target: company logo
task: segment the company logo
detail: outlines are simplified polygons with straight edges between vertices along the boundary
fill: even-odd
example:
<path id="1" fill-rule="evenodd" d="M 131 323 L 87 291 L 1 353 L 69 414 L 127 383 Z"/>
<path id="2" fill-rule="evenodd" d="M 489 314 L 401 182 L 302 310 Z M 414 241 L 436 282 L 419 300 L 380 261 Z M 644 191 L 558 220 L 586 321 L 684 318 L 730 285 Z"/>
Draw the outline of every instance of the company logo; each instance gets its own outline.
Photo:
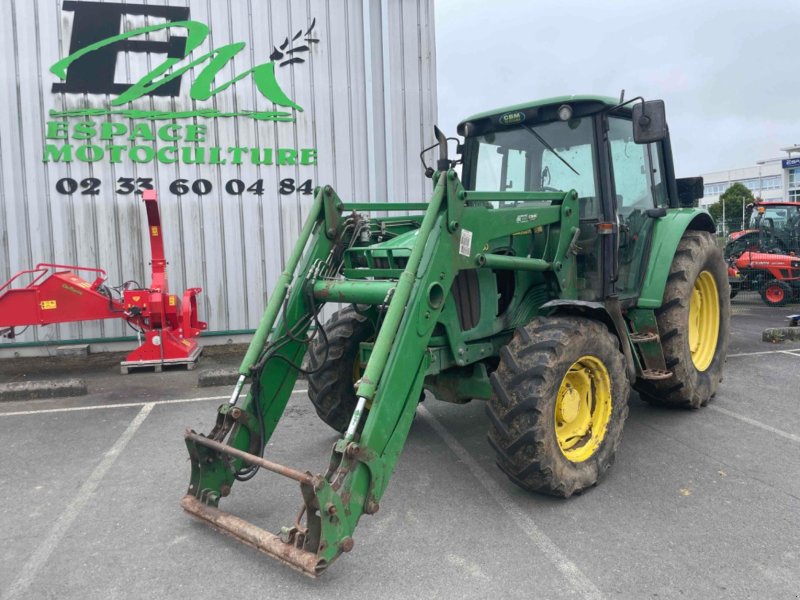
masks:
<path id="1" fill-rule="evenodd" d="M 216 48 L 196 58 L 189 59 L 190 54 L 201 46 L 209 34 L 209 26 L 189 19 L 189 8 L 138 4 L 120 4 L 91 1 L 64 0 L 62 9 L 74 13 L 69 55 L 53 64 L 50 71 L 62 80 L 51 87 L 53 92 L 117 95 L 109 103 L 109 109 L 88 108 L 49 112 L 52 117 L 119 115 L 131 118 L 164 119 L 195 117 L 249 116 L 261 120 L 294 121 L 293 113 L 286 111 L 242 111 L 226 114 L 211 108 L 180 112 L 154 111 L 119 108 L 144 96 L 178 96 L 181 92 L 181 79 L 186 72 L 195 68 L 199 70 L 189 89 L 190 98 L 201 101 L 208 100 L 246 77 L 251 77 L 261 95 L 277 106 L 298 111 L 304 110 L 288 96 L 277 80 L 276 67 L 306 62 L 302 55 L 320 41 L 312 36 L 315 19 L 305 31 L 301 29 L 290 40 L 288 35 L 280 47 L 274 47 L 268 61 L 256 65 L 221 84 L 215 84 L 215 79 L 246 46 L 245 42 L 237 42 Z M 119 83 L 114 81 L 118 58 L 123 51 L 167 55 L 166 59 L 137 81 L 130 83 Z M 165 19 L 164 23 L 147 26 L 124 32 L 119 31 L 125 15 L 134 15 Z M 166 37 L 166 41 L 149 40 L 147 35 L 163 31 L 158 37 Z M 186 37 L 172 33 L 180 28 L 187 32 Z"/>
<path id="2" fill-rule="evenodd" d="M 782 159 L 782 168 L 791 168 L 800 167 L 800 158 L 791 158 L 787 159 Z"/>
<path id="3" fill-rule="evenodd" d="M 234 117 L 249 118 L 259 121 L 295 122 L 297 113 L 304 111 L 281 87 L 278 74 L 283 68 L 306 62 L 314 45 L 320 41 L 314 34 L 316 18 L 272 48 L 269 58 L 239 72 L 232 71 L 235 56 L 240 63 L 246 42 L 236 42 L 211 49 L 199 56 L 194 55 L 210 36 L 209 25 L 190 19 L 189 7 L 70 0 L 63 0 L 62 9 L 72 15 L 69 55 L 55 62 L 49 70 L 60 79 L 52 85 L 52 93 L 109 96 L 107 101 L 91 99 L 85 107 L 49 111 L 50 118 L 45 125 L 43 162 L 109 162 L 206 164 L 315 165 L 317 160 L 315 148 L 259 148 L 223 144 L 206 146 L 207 125 L 193 121 L 184 124 L 175 121 L 180 119 Z M 274 106 L 273 110 L 238 110 L 231 112 L 192 104 L 190 110 L 150 110 L 132 107 L 131 103 L 146 97 L 171 97 L 186 96 L 193 101 L 208 101 L 249 77 L 260 95 Z M 152 62 L 150 71 L 135 81 L 121 83 L 115 80 L 118 64 L 129 54 L 146 53 Z M 101 180 L 89 177 L 78 182 L 70 177 L 57 181 L 56 190 L 71 195 L 81 186 L 84 194 L 100 194 Z M 192 183 L 187 180 L 174 180 L 170 192 L 181 195 L 191 189 L 201 195 L 210 192 L 210 183 L 203 178 Z M 124 194 L 152 186 L 152 178 L 119 177 L 117 193 Z M 259 179 L 248 187 L 241 180 L 231 180 L 230 193 L 240 195 L 245 188 L 260 196 L 263 185 Z M 132 15 L 161 21 L 124 32 L 122 24 Z M 291 180 L 291 192 L 304 187 Z M 114 121 L 108 116 L 129 119 L 133 121 Z M 183 76 L 190 71 L 193 75 L 190 82 Z M 67 117 L 81 117 L 72 122 Z"/>
<path id="4" fill-rule="evenodd" d="M 505 125 L 509 125 L 521 123 L 525 120 L 525 114 L 521 112 L 518 111 L 506 113 L 500 116 L 498 120 L 500 124 Z"/>
<path id="5" fill-rule="evenodd" d="M 68 284 L 62 284 L 62 288 L 65 290 L 77 295 L 82 296 L 83 292 L 76 288 Z"/>

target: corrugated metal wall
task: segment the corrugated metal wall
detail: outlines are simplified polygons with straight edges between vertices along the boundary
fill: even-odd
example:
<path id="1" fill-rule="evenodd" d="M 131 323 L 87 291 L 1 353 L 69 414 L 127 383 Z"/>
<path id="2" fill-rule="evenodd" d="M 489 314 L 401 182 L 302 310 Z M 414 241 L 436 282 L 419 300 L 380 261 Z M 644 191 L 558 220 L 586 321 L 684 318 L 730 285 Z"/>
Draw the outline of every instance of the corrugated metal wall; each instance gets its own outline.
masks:
<path id="1" fill-rule="evenodd" d="M 106 268 L 112 286 L 131 279 L 146 285 L 149 275 L 149 246 L 144 208 L 139 195 L 115 193 L 119 177 L 153 177 L 159 194 L 171 289 L 175 293 L 192 286 L 202 286 L 201 317 L 216 331 L 254 329 L 312 200 L 310 195 L 277 193 L 280 179 L 312 180 L 314 185 L 331 183 L 344 200 L 421 200 L 428 196 L 430 182 L 423 177 L 417 154 L 431 142 L 436 110 L 433 0 L 170 0 L 139 3 L 190 7 L 190 19 L 210 25 L 210 36 L 191 56 L 196 57 L 225 44 L 242 41 L 248 44 L 218 76 L 217 85 L 267 60 L 274 46 L 316 20 L 313 32 L 320 43 L 312 45 L 307 62 L 276 70 L 281 87 L 304 109 L 294 124 L 256 121 L 246 117 L 180 120 L 181 125 L 196 122 L 208 124 L 207 146 L 317 148 L 318 164 L 311 166 L 201 165 L 119 162 L 43 162 L 45 126 L 50 111 L 108 105 L 108 95 L 52 93 L 51 65 L 69 54 L 73 13 L 63 9 L 61 0 L 6 0 L 4 17 L 0 22 L 0 187 L 0 280 L 42 261 Z M 187 91 L 199 68 L 184 76 L 179 97 L 142 97 L 131 105 L 139 109 L 178 111 L 208 106 L 224 111 L 273 109 L 247 76 L 206 102 L 192 101 Z M 121 320 L 32 328 L 17 339 L 21 342 L 112 337 L 129 334 Z M 132 82 L 152 69 L 164 58 L 138 52 L 119 53 L 116 82 Z M 78 181 L 91 176 L 102 181 L 99 195 L 57 193 L 56 182 L 68 177 Z M 179 179 L 207 179 L 214 188 L 209 194 L 170 194 L 170 182 Z M 262 178 L 264 195 L 226 193 L 223 186 L 233 178 L 248 185 Z M 147 16 L 124 15 L 122 32 L 157 23 Z M 128 123 L 133 121 L 116 116 L 95 118 Z M 137 142 L 159 148 L 168 142 Z"/>

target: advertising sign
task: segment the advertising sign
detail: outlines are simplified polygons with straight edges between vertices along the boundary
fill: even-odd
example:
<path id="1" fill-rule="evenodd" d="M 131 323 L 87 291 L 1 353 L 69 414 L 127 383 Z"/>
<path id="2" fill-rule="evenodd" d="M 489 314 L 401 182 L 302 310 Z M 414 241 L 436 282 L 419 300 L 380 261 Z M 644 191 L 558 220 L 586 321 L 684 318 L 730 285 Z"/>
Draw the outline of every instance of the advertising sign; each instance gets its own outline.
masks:
<path id="1" fill-rule="evenodd" d="M 285 37 L 280 44 L 274 46 L 268 58 L 243 69 L 235 61 L 247 55 L 247 42 L 241 41 L 218 46 L 198 56 L 191 54 L 209 40 L 209 25 L 191 18 L 189 7 L 65 0 L 61 9 L 73 13 L 69 55 L 55 62 L 49 69 L 60 81 L 52 85 L 51 92 L 80 95 L 104 95 L 108 100 L 61 110 L 51 109 L 45 127 L 43 162 L 128 164 L 239 165 L 313 166 L 317 161 L 316 147 L 260 147 L 236 145 L 227 140 L 208 143 L 209 123 L 216 119 L 246 118 L 261 122 L 293 124 L 304 110 L 281 86 L 294 68 L 302 68 L 320 41 L 315 32 L 316 20 Z M 99 195 L 110 185 L 117 194 L 139 193 L 153 186 L 152 178 L 119 176 L 111 183 L 92 176 L 77 180 L 68 176 L 55 181 L 55 190 L 62 194 Z M 231 85 L 249 77 L 262 98 L 276 107 L 272 110 L 245 108 L 227 111 L 206 104 L 218 95 L 232 92 Z M 151 55 L 150 70 L 137 80 L 121 84 L 114 78 L 126 53 L 143 53 Z M 134 102 L 146 97 L 188 97 L 196 107 L 189 110 L 163 110 L 134 107 Z M 174 195 L 211 193 L 214 184 L 207 178 L 178 178 L 169 183 L 169 191 Z M 233 177 L 223 183 L 226 194 L 264 194 L 264 180 L 244 181 Z M 283 178 L 276 191 L 283 194 L 312 193 L 311 178 L 298 183 L 292 178 Z M 122 31 L 121 26 L 131 14 L 163 22 Z"/>
<path id="2" fill-rule="evenodd" d="M 784 169 L 791 168 L 795 168 L 800 167 L 800 157 L 795 158 L 782 159 L 782 166 Z"/>

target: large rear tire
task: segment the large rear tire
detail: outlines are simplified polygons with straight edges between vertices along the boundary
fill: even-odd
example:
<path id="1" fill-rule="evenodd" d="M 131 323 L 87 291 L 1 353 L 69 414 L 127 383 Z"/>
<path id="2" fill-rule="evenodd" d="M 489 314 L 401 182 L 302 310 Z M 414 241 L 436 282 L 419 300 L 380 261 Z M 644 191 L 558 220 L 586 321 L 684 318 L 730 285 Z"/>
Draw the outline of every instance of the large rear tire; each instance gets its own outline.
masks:
<path id="1" fill-rule="evenodd" d="M 689 230 L 684 233 L 672 262 L 664 293 L 662 306 L 655 311 L 667 368 L 673 376 L 661 381 L 637 381 L 635 386 L 643 400 L 654 404 L 692 408 L 699 408 L 706 405 L 716 392 L 721 379 L 729 341 L 731 291 L 722 251 L 710 232 Z"/>
<path id="2" fill-rule="evenodd" d="M 525 489 L 561 497 L 568 497 L 595 485 L 612 464 L 627 416 L 630 387 L 618 341 L 602 323 L 579 317 L 537 318 L 516 331 L 510 343 L 501 349 L 499 368 L 490 376 L 495 395 L 486 406 L 491 422 L 488 438 L 497 455 L 497 464 L 513 482 Z"/>
<path id="3" fill-rule="evenodd" d="M 351 305 L 333 314 L 324 326 L 328 343 L 327 352 L 322 336 L 317 335 L 309 348 L 309 365 L 312 372 L 308 376 L 308 395 L 320 419 L 341 434 L 346 430 L 357 403 L 354 387 L 355 381 L 360 378 L 360 364 L 355 363 L 358 359 L 360 344 L 374 338 L 374 328 L 372 323 L 365 315 L 358 313 Z"/>

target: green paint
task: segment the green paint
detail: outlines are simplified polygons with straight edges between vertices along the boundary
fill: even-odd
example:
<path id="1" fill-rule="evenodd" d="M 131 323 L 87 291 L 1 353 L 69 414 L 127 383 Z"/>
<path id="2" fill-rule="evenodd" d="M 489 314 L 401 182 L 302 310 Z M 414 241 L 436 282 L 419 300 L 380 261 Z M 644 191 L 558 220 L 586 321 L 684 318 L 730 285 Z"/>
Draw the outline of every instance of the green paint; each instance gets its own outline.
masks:
<path id="1" fill-rule="evenodd" d="M 204 43 L 209 34 L 209 27 L 201 22 L 186 20 L 143 27 L 110 37 L 85 47 L 53 64 L 49 71 L 64 81 L 70 65 L 87 54 L 120 41 L 171 28 L 184 28 L 187 32 L 184 56 L 166 59 L 116 97 L 111 99 L 108 107 L 90 107 L 48 111 L 51 119 L 62 119 L 74 117 L 107 117 L 112 116 L 146 121 L 129 126 L 124 123 L 83 121 L 73 124 L 59 120 L 48 121 L 45 127 L 46 140 L 88 141 L 99 136 L 99 140 L 110 141 L 126 136 L 132 146 L 88 144 L 75 145 L 46 143 L 43 152 L 43 162 L 81 162 L 92 163 L 106 159 L 113 164 L 128 160 L 134 163 L 189 164 L 243 164 L 243 157 L 250 156 L 252 165 L 314 165 L 317 160 L 317 150 L 312 148 L 283 148 L 277 150 L 277 160 L 273 160 L 273 149 L 212 147 L 195 149 L 182 147 L 156 149 L 136 143 L 162 141 L 198 144 L 205 142 L 206 126 L 201 124 L 182 125 L 172 122 L 155 129 L 149 122 L 181 119 L 242 117 L 261 122 L 296 122 L 295 112 L 304 110 L 284 92 L 277 80 L 274 61 L 260 63 L 221 83 L 215 81 L 229 71 L 235 57 L 245 49 L 244 41 L 228 44 L 185 62 L 188 56 Z M 267 102 L 275 105 L 276 110 L 248 110 L 226 111 L 214 108 L 200 108 L 180 111 L 139 109 L 130 107 L 130 103 L 143 97 L 192 69 L 197 70 L 189 90 L 189 97 L 196 101 L 206 101 L 247 77 L 252 77 L 255 87 Z"/>
<path id="2" fill-rule="evenodd" d="M 308 292 L 313 293 L 319 302 L 349 301 L 375 305 L 384 303 L 390 290 L 394 290 L 356 393 L 372 400 L 358 444 L 339 441 L 334 447 L 329 475 L 305 495 L 323 507 L 334 506 L 337 518 L 330 519 L 327 512 L 308 510 L 312 531 L 319 532 L 307 539 L 305 549 L 321 560 L 331 562 L 341 553 L 344 540 L 351 536 L 362 514 L 382 498 L 407 436 L 424 385 L 459 399 L 470 393 L 487 397 L 491 392 L 484 360 L 494 357 L 509 337 L 507 317 L 496 316 L 497 287 L 491 269 L 479 269 L 482 312 L 480 325 L 465 333 L 459 325 L 451 288 L 458 271 L 477 268 L 477 256 L 484 249 L 508 245 L 509 235 L 531 225 L 517 222 L 517 216 L 531 212 L 531 205 L 490 211 L 482 206 L 468 206 L 464 189 L 453 171 L 435 175 L 435 190 L 428 205 L 361 204 L 368 210 L 425 209 L 424 217 L 373 217 L 370 230 L 390 232 L 388 241 L 374 243 L 352 238 L 353 230 L 340 216 L 348 211 L 329 187 L 318 188 L 306 224 L 268 303 L 267 309 L 238 372 L 243 375 L 257 377 L 264 435 L 258 444 L 258 434 L 240 423 L 232 430 L 227 444 L 247 451 L 255 441 L 257 454 L 263 450 L 282 415 L 298 374 L 287 362 L 272 360 L 259 373 L 252 370 L 267 345 L 281 340 L 280 355 L 299 365 L 306 347 L 285 336 L 292 327 L 294 339 L 301 339 L 305 332 L 293 330 L 309 319 Z M 574 272 L 575 256 L 568 248 L 578 216 L 577 199 L 573 193 L 527 195 L 536 206 L 539 224 L 563 225 L 552 230 L 548 247 L 534 246 L 544 272 L 520 271 L 520 289 L 515 294 L 516 306 L 549 299 L 548 290 L 570 298 L 574 281 L 568 276 L 560 287 L 561 274 Z M 193 463 L 189 493 L 216 507 L 223 489 L 235 483 L 227 462 L 191 440 L 186 443 Z M 318 280 L 309 275 L 316 262 L 329 256 L 334 243 L 346 248 L 345 265 L 364 264 L 358 257 L 406 257 L 402 269 L 367 269 L 376 280 Z M 460 242 L 462 229 L 450 225 L 457 220 L 474 229 L 473 251 L 464 255 Z M 238 406 L 256 419 L 253 390 Z M 529 239 L 513 238 L 519 252 L 531 250 Z M 446 339 L 432 338 L 435 324 L 442 323 Z M 524 293 L 531 284 L 544 291 L 538 297 Z M 427 380 L 426 374 L 439 374 L 447 366 L 447 375 Z M 512 314 L 535 315 L 536 306 Z M 490 194 L 490 200 L 506 200 L 504 193 Z M 233 459 L 231 466 L 238 469 L 242 463 Z M 220 413 L 222 419 L 228 410 L 226 405 Z"/>
<path id="3" fill-rule="evenodd" d="M 66 79 L 68 67 L 77 59 L 100 48 L 126 39 L 169 28 L 185 28 L 187 32 L 185 52 L 182 57 L 168 58 L 118 96 L 110 101 L 111 106 L 125 105 L 144 96 L 201 64 L 208 63 L 196 76 L 190 88 L 189 95 L 194 100 L 207 100 L 216 94 L 227 89 L 236 82 L 251 74 L 256 87 L 266 100 L 280 106 L 302 111 L 302 107 L 289 98 L 279 85 L 275 76 L 275 66 L 273 62 L 262 63 L 251 68 L 214 88 L 214 79 L 245 46 L 244 42 L 232 43 L 213 50 L 180 67 L 176 66 L 204 42 L 209 32 L 208 26 L 200 22 L 187 20 L 142 27 L 100 41 L 85 47 L 53 64 L 49 70 L 62 80 Z M 97 109 L 87 108 L 55 113 L 50 116 L 95 116 L 108 113 L 96 113 Z M 141 111 L 150 115 L 124 114 L 131 118 L 186 118 L 174 116 L 151 116 L 155 114 L 163 115 L 176 114 L 156 111 Z M 239 113 L 211 114 L 211 116 L 238 116 Z M 187 116 L 207 116 L 199 113 Z"/>
<path id="4" fill-rule="evenodd" d="M 234 112 L 227 112 L 211 108 L 186 111 L 165 111 L 134 109 L 118 109 L 87 108 L 62 111 L 50 110 L 48 115 L 55 118 L 82 116 L 120 116 L 132 119 L 164 120 L 183 119 L 197 117 L 207 118 L 230 117 L 248 117 L 254 120 L 261 121 L 295 122 L 296 118 L 291 113 L 283 111 L 264 111 L 242 110 Z"/>
<path id="5" fill-rule="evenodd" d="M 216 146 L 169 146 L 156 149 L 152 145 L 136 144 L 129 146 L 114 144 L 82 144 L 78 145 L 49 143 L 44 145 L 43 156 L 43 163 L 69 163 L 74 160 L 87 163 L 93 163 L 106 159 L 113 164 L 121 163 L 126 159 L 136 163 L 146 163 L 157 162 L 163 164 L 209 164 L 213 165 L 236 164 L 243 164 L 246 157 L 251 165 L 313 165 L 316 158 L 316 149 L 286 149 L 231 147 L 223 148 Z M 298 154 L 304 158 L 299 163 L 296 159 Z M 277 152 L 278 158 L 276 162 L 273 158 Z"/>
<path id="6" fill-rule="evenodd" d="M 688 229 L 699 229 L 713 232 L 715 228 L 711 216 L 703 209 L 692 208 L 670 209 L 667 216 L 657 220 L 654 225 L 652 235 L 652 242 L 649 261 L 641 291 L 639 295 L 637 306 L 641 308 L 655 309 L 661 306 L 667 279 L 675 252 L 684 233 Z"/>

